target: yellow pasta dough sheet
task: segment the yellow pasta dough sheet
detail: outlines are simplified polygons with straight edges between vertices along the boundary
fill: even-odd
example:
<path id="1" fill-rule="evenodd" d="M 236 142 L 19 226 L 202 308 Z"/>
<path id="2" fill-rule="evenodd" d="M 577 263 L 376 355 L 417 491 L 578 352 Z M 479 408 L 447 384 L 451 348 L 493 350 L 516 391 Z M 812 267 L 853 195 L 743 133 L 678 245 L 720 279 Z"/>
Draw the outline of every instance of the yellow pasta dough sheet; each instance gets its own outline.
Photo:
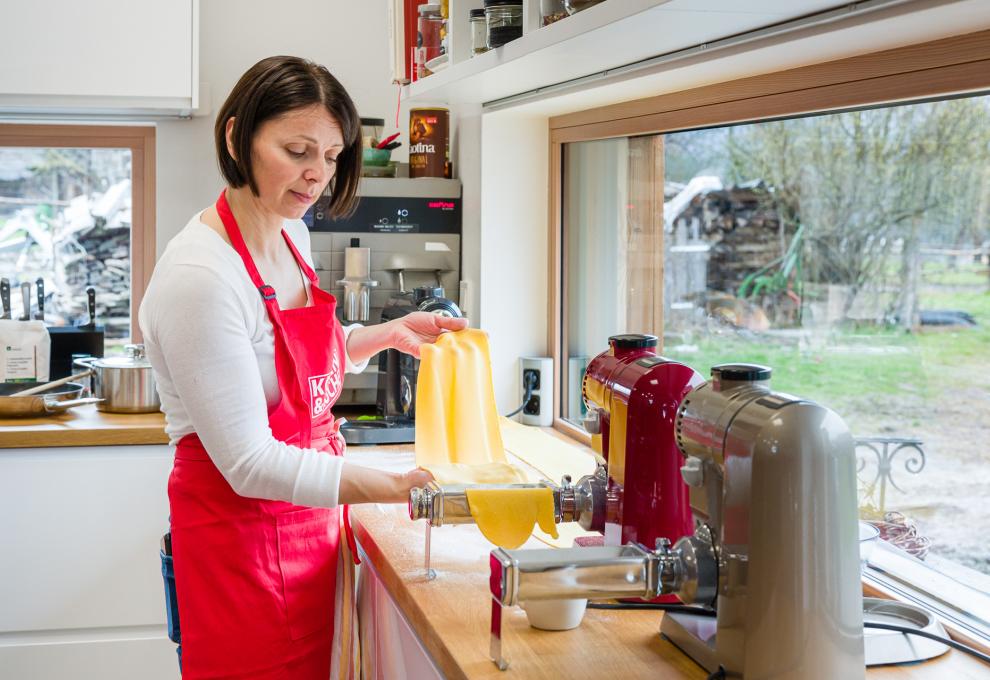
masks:
<path id="1" fill-rule="evenodd" d="M 596 461 L 594 452 L 576 443 L 569 443 L 539 428 L 521 424 L 501 416 L 499 423 L 504 449 L 534 468 L 545 478 L 557 483 L 561 481 L 564 475 L 571 475 L 574 482 L 586 475 L 593 474 L 596 468 Z"/>
<path id="2" fill-rule="evenodd" d="M 517 548 L 525 542 L 533 532 L 533 524 L 538 524 L 541 530 L 556 538 L 557 532 L 554 517 L 553 493 L 548 487 L 527 489 L 503 489 L 467 488 L 466 493 L 471 513 L 483 535 L 491 542 L 503 548 L 512 549 Z"/>
<path id="3" fill-rule="evenodd" d="M 421 362 L 417 379 L 415 432 L 416 463 L 424 467 L 434 464 L 466 464 L 471 465 L 506 462 L 495 404 L 488 339 L 484 332 L 476 329 L 466 329 L 461 331 L 444 333 L 434 343 L 421 345 Z"/>
<path id="4" fill-rule="evenodd" d="M 575 482 L 582 477 L 593 473 L 596 466 L 594 453 L 577 444 L 571 444 L 538 428 L 524 425 L 503 417 L 499 420 L 504 449 L 538 471 L 542 477 L 559 484 L 564 475 L 570 475 Z M 588 532 L 575 522 L 560 523 L 553 534 L 537 529 L 532 533 L 535 538 L 552 547 L 572 547 L 576 538 L 590 536 L 600 536 L 599 532 Z"/>
<path id="5" fill-rule="evenodd" d="M 531 478 L 524 470 L 517 466 L 506 463 L 490 463 L 473 465 L 452 463 L 450 464 L 429 464 L 424 466 L 434 477 L 439 484 L 446 485 L 493 484 L 521 484 L 539 481 Z"/>
<path id="6" fill-rule="evenodd" d="M 415 450 L 417 464 L 429 470 L 440 484 L 483 485 L 466 491 L 469 507 L 482 534 L 496 545 L 509 548 L 519 547 L 532 534 L 536 523 L 548 534 L 556 535 L 552 492 L 548 488 L 510 489 L 484 488 L 484 485 L 517 484 L 537 481 L 520 468 L 509 464 L 506 460 L 495 403 L 487 335 L 479 329 L 442 334 L 434 344 L 421 346 L 421 362 L 417 381 Z"/>

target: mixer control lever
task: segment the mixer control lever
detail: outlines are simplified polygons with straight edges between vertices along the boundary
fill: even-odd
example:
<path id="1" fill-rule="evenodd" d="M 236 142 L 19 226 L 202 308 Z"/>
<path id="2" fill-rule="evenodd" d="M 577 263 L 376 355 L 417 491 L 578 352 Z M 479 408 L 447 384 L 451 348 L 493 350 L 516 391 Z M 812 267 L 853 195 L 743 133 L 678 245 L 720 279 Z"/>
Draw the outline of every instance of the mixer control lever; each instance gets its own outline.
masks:
<path id="1" fill-rule="evenodd" d="M 590 434 L 598 434 L 601 432 L 600 411 L 597 407 L 589 407 L 582 419 L 582 425 L 586 432 Z"/>

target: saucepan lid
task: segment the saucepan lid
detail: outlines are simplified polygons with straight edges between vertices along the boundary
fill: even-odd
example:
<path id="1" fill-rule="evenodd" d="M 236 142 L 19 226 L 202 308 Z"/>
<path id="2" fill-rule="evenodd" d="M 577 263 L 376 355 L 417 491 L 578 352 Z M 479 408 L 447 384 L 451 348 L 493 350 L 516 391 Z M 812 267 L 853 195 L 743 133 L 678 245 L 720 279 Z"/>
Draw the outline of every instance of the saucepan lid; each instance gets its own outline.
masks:
<path id="1" fill-rule="evenodd" d="M 150 368 L 151 365 L 145 354 L 145 349 L 143 344 L 129 344 L 124 347 L 126 354 L 122 356 L 114 356 L 99 358 L 89 358 L 78 360 L 78 362 L 96 368 Z"/>

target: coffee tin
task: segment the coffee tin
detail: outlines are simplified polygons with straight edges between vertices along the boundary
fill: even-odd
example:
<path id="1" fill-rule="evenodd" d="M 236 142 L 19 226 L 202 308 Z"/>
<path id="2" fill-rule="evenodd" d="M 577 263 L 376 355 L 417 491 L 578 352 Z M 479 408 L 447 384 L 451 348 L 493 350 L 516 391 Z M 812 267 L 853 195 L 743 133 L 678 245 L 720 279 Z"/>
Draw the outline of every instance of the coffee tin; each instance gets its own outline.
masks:
<path id="1" fill-rule="evenodd" d="M 410 125 L 409 174 L 410 178 L 427 177 L 450 177 L 449 151 L 449 109 L 441 107 L 410 109 Z"/>

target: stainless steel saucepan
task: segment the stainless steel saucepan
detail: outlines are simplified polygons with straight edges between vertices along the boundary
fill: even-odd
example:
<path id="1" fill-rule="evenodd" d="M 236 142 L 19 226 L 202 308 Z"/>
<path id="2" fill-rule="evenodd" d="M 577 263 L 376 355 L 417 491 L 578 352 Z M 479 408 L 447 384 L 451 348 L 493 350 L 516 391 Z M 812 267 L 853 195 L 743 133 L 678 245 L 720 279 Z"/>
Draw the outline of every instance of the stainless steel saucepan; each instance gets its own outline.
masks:
<path id="1" fill-rule="evenodd" d="M 160 402 L 151 365 L 145 356 L 143 345 L 126 345 L 126 355 L 100 358 L 90 357 L 76 359 L 74 364 L 93 370 L 92 385 L 93 394 L 103 400 L 96 406 L 99 411 L 118 413 L 146 413 L 160 411 Z"/>
<path id="2" fill-rule="evenodd" d="M 102 401 L 101 399 L 89 397 L 84 398 L 80 397 L 85 388 L 82 384 L 72 382 L 51 388 L 38 394 L 26 396 L 8 396 L 44 383 L 18 382 L 16 383 L 0 383 L 0 418 L 35 417 L 63 413 L 70 408 Z"/>

